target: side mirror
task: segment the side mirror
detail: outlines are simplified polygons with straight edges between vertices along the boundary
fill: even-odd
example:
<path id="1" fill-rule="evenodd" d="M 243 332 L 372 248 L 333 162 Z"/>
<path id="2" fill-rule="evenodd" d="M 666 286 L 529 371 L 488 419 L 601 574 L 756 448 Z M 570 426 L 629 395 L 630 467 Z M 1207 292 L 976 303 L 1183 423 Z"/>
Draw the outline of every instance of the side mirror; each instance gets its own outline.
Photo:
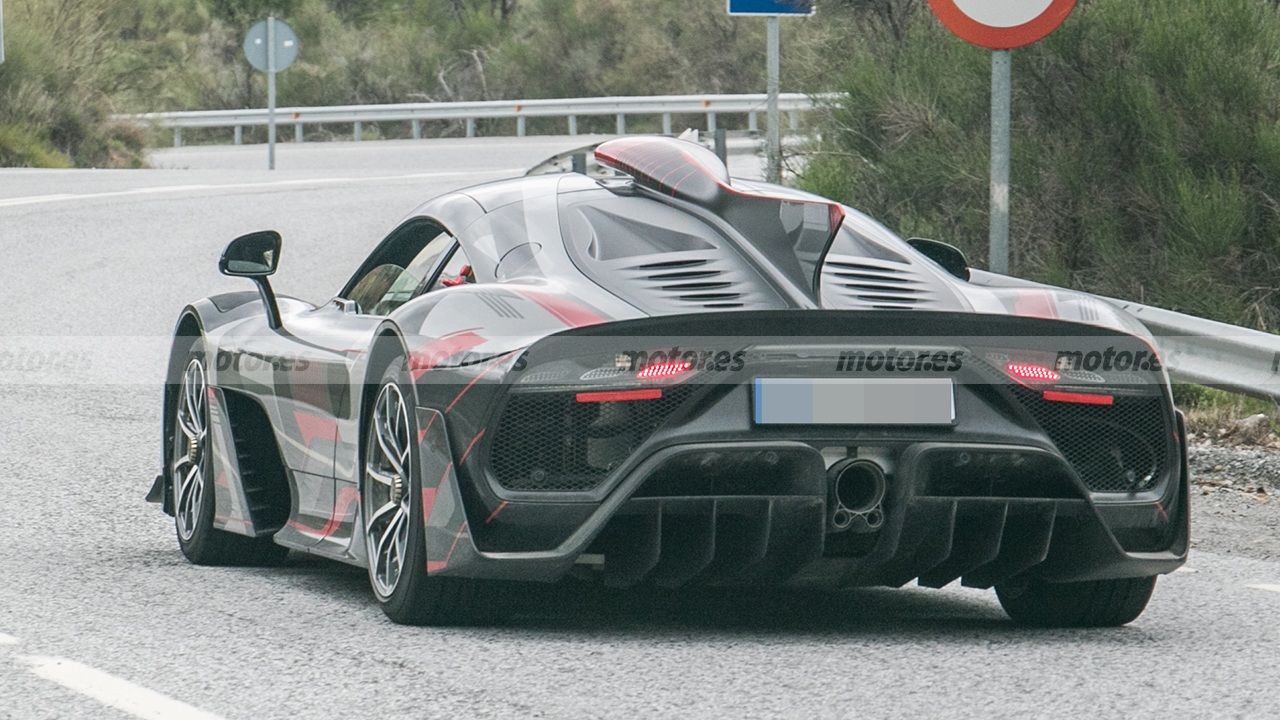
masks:
<path id="1" fill-rule="evenodd" d="M 224 274 L 229 276 L 253 278 L 267 277 L 275 273 L 278 265 L 282 243 L 281 235 L 277 232 L 268 230 L 251 233 L 237 238 L 226 247 L 219 263 L 219 270 Z"/>
<path id="2" fill-rule="evenodd" d="M 970 272 L 967 260 L 962 251 L 952 245 L 932 239 L 912 238 L 906 241 L 916 250 L 939 265 L 950 274 L 960 279 L 968 281 L 970 277 Z"/>
<path id="3" fill-rule="evenodd" d="M 266 312 L 268 327 L 277 330 L 282 329 L 282 322 L 275 294 L 267 278 L 277 270 L 282 244 L 281 235 L 275 231 L 260 231 L 238 237 L 227 245 L 219 262 L 219 271 L 228 276 L 250 278 L 257 286 Z"/>

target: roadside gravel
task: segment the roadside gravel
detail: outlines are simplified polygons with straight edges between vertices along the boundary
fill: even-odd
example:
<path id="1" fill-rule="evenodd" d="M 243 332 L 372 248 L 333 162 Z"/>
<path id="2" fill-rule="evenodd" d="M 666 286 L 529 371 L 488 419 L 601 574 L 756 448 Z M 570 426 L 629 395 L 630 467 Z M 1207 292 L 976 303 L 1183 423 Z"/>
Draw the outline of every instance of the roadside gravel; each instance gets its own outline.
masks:
<path id="1" fill-rule="evenodd" d="M 1192 549 L 1265 560 L 1280 559 L 1280 450 L 1253 447 L 1195 444 L 1188 449 L 1193 486 L 1192 509 Z"/>

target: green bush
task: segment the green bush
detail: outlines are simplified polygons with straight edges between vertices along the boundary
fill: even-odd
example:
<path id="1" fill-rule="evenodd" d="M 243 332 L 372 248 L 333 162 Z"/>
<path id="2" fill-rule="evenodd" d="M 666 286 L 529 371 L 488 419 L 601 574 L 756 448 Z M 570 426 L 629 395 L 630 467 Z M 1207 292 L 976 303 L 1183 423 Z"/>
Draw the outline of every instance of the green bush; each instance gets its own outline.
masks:
<path id="1" fill-rule="evenodd" d="M 510 0 L 295 0 L 283 4 L 262 0 L 203 0 L 195 25 L 174 17 L 178 29 L 164 34 L 160 23 L 174 13 L 166 8 L 172 0 L 148 0 L 130 11 L 152 69 L 140 68 L 139 91 L 126 93 L 126 102 L 148 110 L 261 106 L 265 100 L 265 80 L 244 63 L 240 46 L 244 31 L 271 6 L 288 11 L 281 15 L 299 34 L 303 51 L 298 62 L 279 77 L 279 100 L 285 106 L 606 95 L 760 91 L 763 84 L 763 22 L 728 18 L 722 0 L 673 3 L 668 0 Z"/>
<path id="2" fill-rule="evenodd" d="M 114 109 L 112 91 L 123 81 L 118 73 L 124 57 L 114 33 L 118 27 L 114 17 L 117 4 L 114 0 L 10 0 L 6 5 L 7 59 L 0 70 L 0 165 L 66 166 L 70 162 L 80 166 L 130 167 L 142 164 L 142 139 L 139 130 L 110 121 Z"/>
<path id="3" fill-rule="evenodd" d="M 71 166 L 71 160 L 68 156 L 51 149 L 47 143 L 28 128 L 12 125 L 0 125 L 0 167 L 66 168 Z"/>

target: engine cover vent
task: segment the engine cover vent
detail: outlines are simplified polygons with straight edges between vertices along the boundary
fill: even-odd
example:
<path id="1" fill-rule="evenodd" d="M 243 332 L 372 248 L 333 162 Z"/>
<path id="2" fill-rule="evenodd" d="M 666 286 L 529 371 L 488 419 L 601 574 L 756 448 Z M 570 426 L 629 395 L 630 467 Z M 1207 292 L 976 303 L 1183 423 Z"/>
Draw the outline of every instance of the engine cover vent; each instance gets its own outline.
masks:
<path id="1" fill-rule="evenodd" d="M 638 308 L 655 315 L 708 311 L 780 309 L 787 306 L 774 288 L 715 229 L 687 213 L 646 198 L 614 196 L 603 190 L 568 194 L 562 201 L 562 230 L 571 259 L 589 278 Z"/>
<path id="2" fill-rule="evenodd" d="M 911 309 L 932 304 L 937 298 L 929 283 L 919 275 L 911 263 L 844 255 L 829 255 L 822 268 L 821 286 L 824 306 L 853 309 Z"/>

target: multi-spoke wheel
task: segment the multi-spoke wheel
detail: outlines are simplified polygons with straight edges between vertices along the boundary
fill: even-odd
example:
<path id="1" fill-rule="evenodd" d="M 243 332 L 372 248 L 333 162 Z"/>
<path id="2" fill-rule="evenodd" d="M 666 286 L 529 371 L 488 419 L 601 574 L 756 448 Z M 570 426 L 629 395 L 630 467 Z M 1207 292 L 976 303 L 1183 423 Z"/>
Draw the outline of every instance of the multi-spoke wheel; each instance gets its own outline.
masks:
<path id="1" fill-rule="evenodd" d="M 207 378 L 202 358 L 192 356 L 183 374 L 179 394 L 175 421 L 176 443 L 173 465 L 175 521 L 179 538 L 190 542 L 199 522 L 205 488 L 205 473 L 208 438 Z"/>
<path id="2" fill-rule="evenodd" d="M 365 414 L 364 469 L 362 487 L 362 503 L 369 576 L 373 591 L 385 613 L 396 623 L 419 625 L 456 623 L 471 619 L 474 583 L 462 578 L 429 576 L 426 569 L 427 554 L 419 473 L 414 395 L 402 357 L 387 368 Z"/>
<path id="3" fill-rule="evenodd" d="M 372 415 L 365 472 L 364 503 L 366 510 L 366 535 L 371 583 L 380 600 L 388 598 L 394 593 L 405 564 L 412 504 L 406 488 L 411 455 L 411 437 L 409 430 L 408 405 L 398 385 L 394 381 L 383 385 L 375 402 Z"/>
<path id="4" fill-rule="evenodd" d="M 212 485 L 212 469 L 208 374 L 200 339 L 194 339 L 183 364 L 176 369 L 171 401 L 173 442 L 169 468 L 176 531 L 181 550 L 191 562 L 202 565 L 249 564 L 274 564 L 286 558 L 287 549 L 277 545 L 269 537 L 253 538 L 214 529 L 215 494 Z"/>

